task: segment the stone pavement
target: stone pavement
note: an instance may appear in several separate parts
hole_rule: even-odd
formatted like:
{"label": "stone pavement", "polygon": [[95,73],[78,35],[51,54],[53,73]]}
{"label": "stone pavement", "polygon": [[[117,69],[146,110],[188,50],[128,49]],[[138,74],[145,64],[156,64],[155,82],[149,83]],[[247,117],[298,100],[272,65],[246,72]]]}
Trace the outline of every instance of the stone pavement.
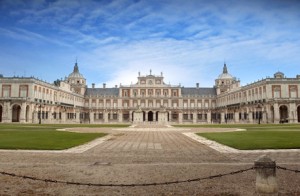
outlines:
{"label": "stone pavement", "polygon": [[140,125],[133,128],[116,129],[121,133],[118,133],[110,140],[103,143],[86,152],[89,153],[100,153],[109,159],[108,157],[112,154],[115,156],[124,156],[131,157],[130,161],[141,161],[150,157],[152,163],[159,162],[187,162],[191,163],[210,162],[218,163],[222,162],[226,163],[231,162],[252,163],[258,157],[264,154],[266,154],[278,162],[283,163],[300,163],[300,150],[289,150],[239,151],[229,151],[225,153],[221,151],[210,148],[209,145],[198,142],[185,134],[188,134],[205,131],[230,131],[227,129],[216,129],[216,130],[201,128],[181,128],[165,127],[161,126],[152,128],[142,126]]}

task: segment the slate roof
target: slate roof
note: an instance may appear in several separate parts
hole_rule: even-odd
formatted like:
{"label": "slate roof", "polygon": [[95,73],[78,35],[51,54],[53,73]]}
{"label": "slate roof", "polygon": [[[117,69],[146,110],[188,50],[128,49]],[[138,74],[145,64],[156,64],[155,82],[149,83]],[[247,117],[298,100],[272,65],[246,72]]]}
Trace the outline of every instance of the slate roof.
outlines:
{"label": "slate roof", "polygon": [[181,92],[183,96],[189,95],[194,96],[194,95],[201,96],[207,96],[211,95],[212,96],[216,96],[216,89],[214,88],[181,88]]}
{"label": "slate roof", "polygon": [[114,96],[118,96],[119,92],[119,88],[87,88],[85,94],[86,96],[93,95],[91,96],[99,95]]}
{"label": "slate roof", "polygon": [[[181,88],[182,95],[185,96],[189,95],[194,96],[194,95],[199,96],[210,96],[208,95],[215,96],[216,94],[216,89],[214,88],[187,88],[183,87],[185,88]],[[108,96],[118,96],[119,94],[119,88],[87,88],[86,91],[85,95],[87,96],[91,95],[92,96],[98,95],[103,96],[103,95]]]}

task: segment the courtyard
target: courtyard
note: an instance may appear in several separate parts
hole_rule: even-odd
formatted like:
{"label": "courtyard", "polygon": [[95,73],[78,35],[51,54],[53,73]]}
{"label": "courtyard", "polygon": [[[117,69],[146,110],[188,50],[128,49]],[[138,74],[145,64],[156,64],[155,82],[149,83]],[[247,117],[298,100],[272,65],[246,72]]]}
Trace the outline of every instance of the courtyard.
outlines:
{"label": "courtyard", "polygon": [[[18,175],[29,176],[42,179],[50,179],[60,181],[77,182],[85,184],[143,184],[182,181],[216,175],[251,168],[258,157],[265,154],[275,160],[278,165],[295,169],[300,169],[300,150],[251,151],[230,153],[220,152],[187,136],[182,133],[217,132],[231,131],[236,128],[175,127],[152,125],[143,125],[132,127],[77,127],[67,128],[65,131],[91,133],[107,133],[103,140],[96,145],[91,146],[82,151],[76,151],[68,152],[64,151],[18,150],[0,150],[0,162],[1,172],[13,173]],[[147,186],[94,186],[46,182],[3,175],[0,175],[1,188],[0,195],[255,195],[255,170],[250,170],[245,172],[232,175],[199,181]],[[277,170],[277,177],[280,195],[300,195],[300,189],[298,185],[300,181],[299,173]]]}

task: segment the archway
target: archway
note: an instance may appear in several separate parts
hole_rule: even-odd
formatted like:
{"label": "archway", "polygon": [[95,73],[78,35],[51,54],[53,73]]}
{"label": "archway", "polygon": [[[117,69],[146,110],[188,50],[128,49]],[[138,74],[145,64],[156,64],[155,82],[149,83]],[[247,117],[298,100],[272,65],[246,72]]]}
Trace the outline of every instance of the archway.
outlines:
{"label": "archway", "polygon": [[150,111],[148,113],[148,121],[153,121],[153,113],[154,112]]}
{"label": "archway", "polygon": [[0,105],[0,122],[2,122],[2,113],[3,109],[2,105]]}
{"label": "archway", "polygon": [[300,122],[300,106],[297,107],[297,112],[298,122]]}
{"label": "archway", "polygon": [[26,122],[29,122],[29,106],[27,106],[26,109]]}
{"label": "archway", "polygon": [[21,109],[20,105],[14,105],[12,109],[12,122],[20,122],[20,115]]}
{"label": "archway", "polygon": [[288,119],[288,110],[287,106],[283,105],[279,107],[280,118],[280,122],[286,122]]}

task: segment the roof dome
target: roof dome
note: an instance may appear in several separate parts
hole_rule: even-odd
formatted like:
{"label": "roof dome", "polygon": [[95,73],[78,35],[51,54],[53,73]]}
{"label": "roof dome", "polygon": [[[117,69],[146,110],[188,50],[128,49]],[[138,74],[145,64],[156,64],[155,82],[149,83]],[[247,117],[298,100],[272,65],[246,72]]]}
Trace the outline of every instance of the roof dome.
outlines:
{"label": "roof dome", "polygon": [[223,73],[218,76],[218,79],[233,79],[233,76],[232,75],[228,73],[226,64],[224,64],[223,71]]}
{"label": "roof dome", "polygon": [[226,74],[223,73],[219,75],[218,78],[219,79],[231,79],[234,77],[230,74],[226,73]]}
{"label": "roof dome", "polygon": [[84,79],[83,75],[81,73],[80,75],[79,69],[76,61],[73,72],[70,74],[69,74],[68,78],[83,78]]}

